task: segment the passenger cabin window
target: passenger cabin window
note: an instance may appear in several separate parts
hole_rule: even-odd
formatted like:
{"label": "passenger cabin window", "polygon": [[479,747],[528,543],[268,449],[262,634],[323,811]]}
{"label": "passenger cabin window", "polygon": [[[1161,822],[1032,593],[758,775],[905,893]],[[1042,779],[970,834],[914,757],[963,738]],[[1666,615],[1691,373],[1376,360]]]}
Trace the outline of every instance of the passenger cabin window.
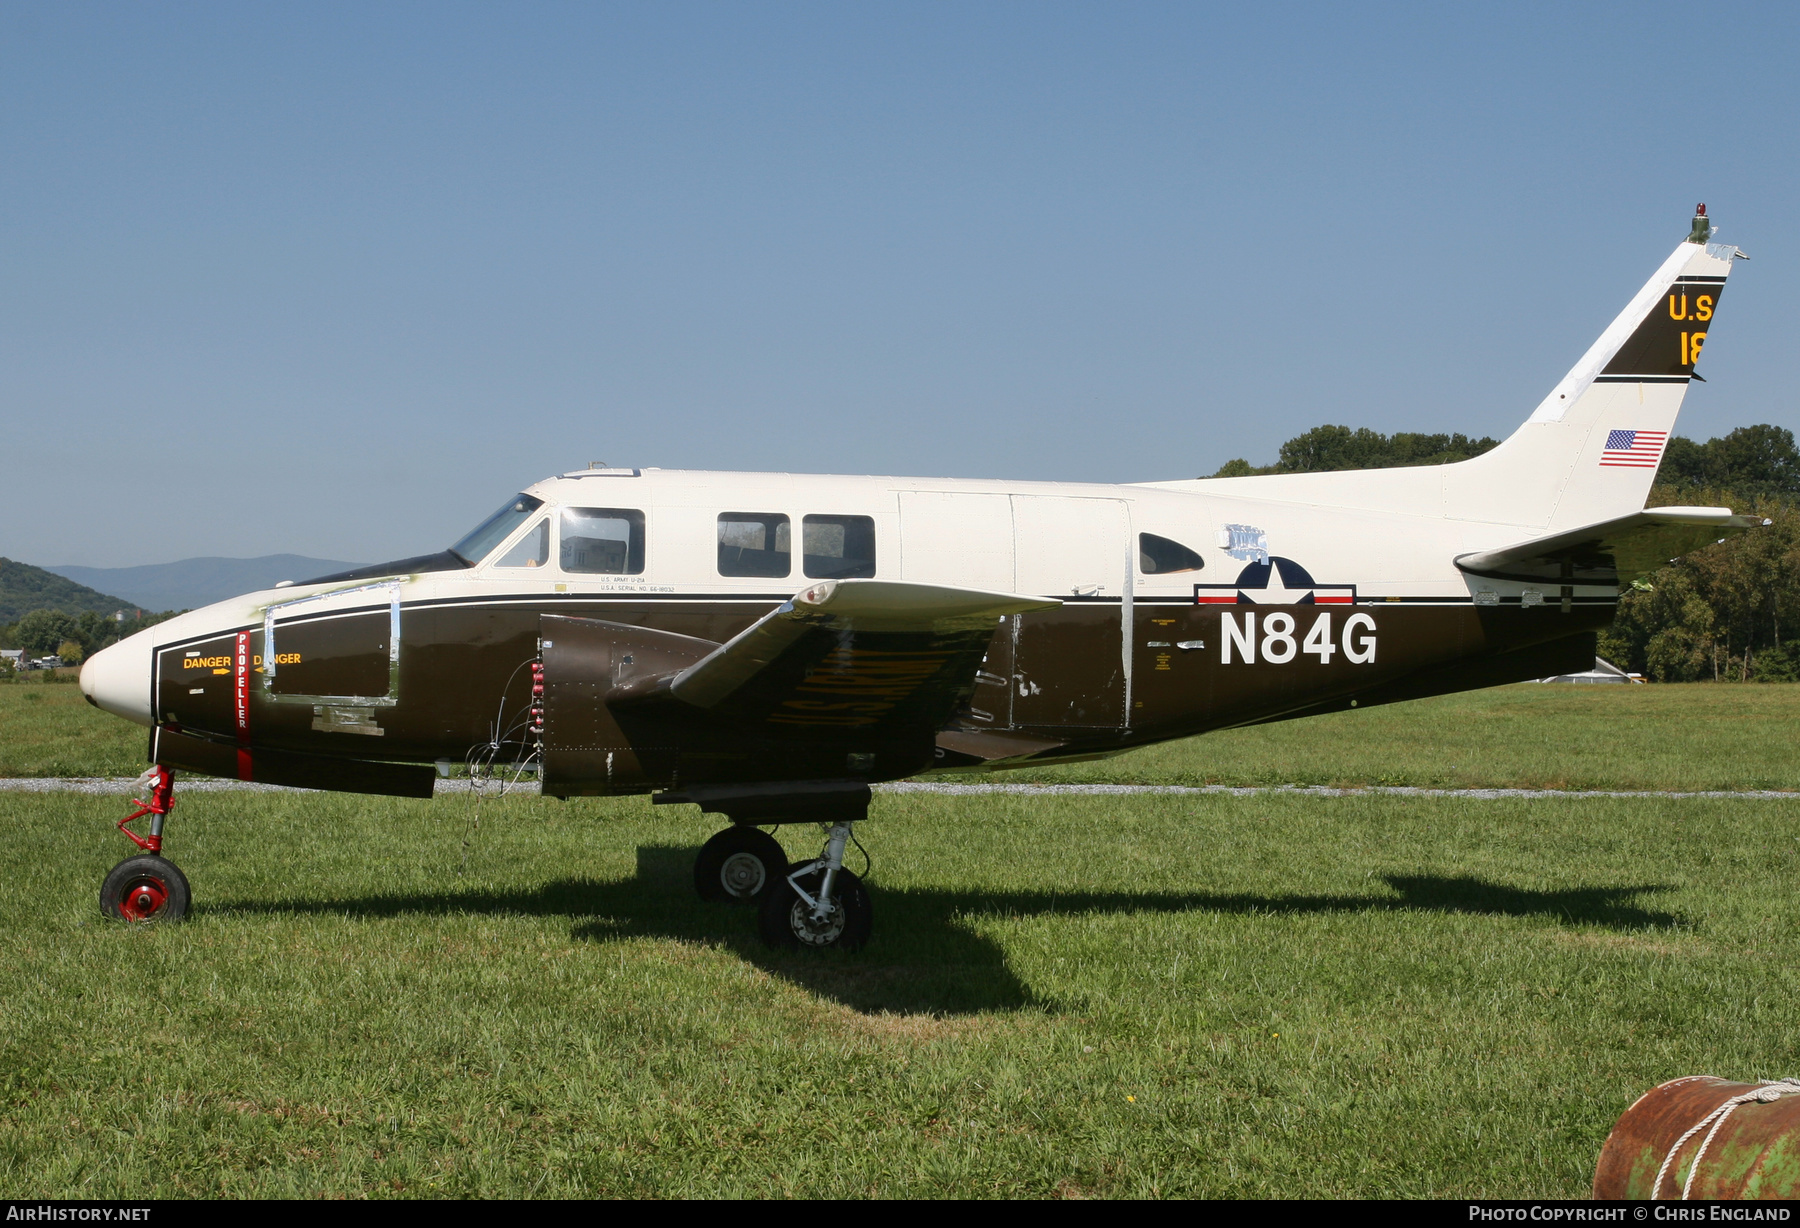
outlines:
{"label": "passenger cabin window", "polygon": [[876,574],[875,527],[872,517],[851,515],[810,515],[803,518],[803,566],[806,577],[834,579],[872,577]]}
{"label": "passenger cabin window", "polygon": [[542,500],[529,495],[520,494],[449,549],[471,567],[482,560],[542,506]]}
{"label": "passenger cabin window", "polygon": [[718,571],[723,577],[785,577],[791,573],[791,530],[789,517],[780,513],[733,513],[721,514],[718,519]]}
{"label": "passenger cabin window", "polygon": [[505,568],[537,568],[546,565],[549,560],[550,520],[546,517],[525,534],[494,566]]}
{"label": "passenger cabin window", "polygon": [[644,514],[639,510],[607,508],[565,508],[562,513],[560,536],[560,566],[566,572],[581,574],[642,574],[644,567]]}
{"label": "passenger cabin window", "polygon": [[1203,558],[1190,548],[1168,538],[1148,533],[1139,533],[1139,567],[1145,574],[1161,574],[1201,570],[1205,564]]}

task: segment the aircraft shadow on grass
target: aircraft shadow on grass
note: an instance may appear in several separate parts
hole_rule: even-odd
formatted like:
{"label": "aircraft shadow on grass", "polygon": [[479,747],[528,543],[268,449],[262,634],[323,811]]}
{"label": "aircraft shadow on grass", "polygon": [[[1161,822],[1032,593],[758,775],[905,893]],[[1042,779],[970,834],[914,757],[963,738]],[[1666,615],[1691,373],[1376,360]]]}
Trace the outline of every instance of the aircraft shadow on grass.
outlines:
{"label": "aircraft shadow on grass", "polygon": [[219,914],[270,913],[340,914],[364,918],[422,914],[469,914],[567,917],[573,937],[591,942],[658,936],[724,947],[774,975],[859,1011],[950,1015],[1050,1006],[1012,973],[1002,948],[966,923],[983,917],[1196,912],[1281,915],[1412,910],[1494,916],[1540,917],[1623,930],[1665,928],[1679,923],[1675,915],[1643,909],[1634,900],[1662,886],[1592,887],[1539,891],[1501,885],[1466,876],[1384,876],[1398,899],[1359,895],[1268,895],[1191,892],[1037,892],[877,888],[873,895],[879,923],[871,945],[860,954],[783,953],[766,948],[757,937],[753,910],[695,901],[692,888],[692,847],[640,846],[637,876],[628,880],[561,879],[527,891],[488,889],[330,899],[224,903],[207,910]]}

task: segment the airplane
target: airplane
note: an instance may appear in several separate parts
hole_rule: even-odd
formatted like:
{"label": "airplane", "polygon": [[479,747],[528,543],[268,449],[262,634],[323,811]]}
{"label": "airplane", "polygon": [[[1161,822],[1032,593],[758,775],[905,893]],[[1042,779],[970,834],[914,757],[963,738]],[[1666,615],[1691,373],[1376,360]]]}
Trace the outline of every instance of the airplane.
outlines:
{"label": "airplane", "polygon": [[[1512,436],[1477,458],[1440,466],[1107,484],[710,472],[588,466],[531,485],[446,550],[258,591],[181,615],[98,652],[81,666],[80,686],[91,704],[149,728],[147,796],[119,826],[142,850],[109,873],[99,896],[106,916],[139,922],[180,920],[192,900],[185,875],[161,853],[176,771],[315,789],[426,798],[454,763],[536,780],[551,798],[647,794],[727,821],[694,860],[698,896],[756,906],[761,937],[776,948],[857,950],[873,932],[869,891],[843,860],[877,784],[927,773],[978,773],[1109,756],[1153,742],[1586,670],[1622,589],[1675,557],[1766,522],[1721,508],[1643,507],[1738,249],[1716,243],[1702,204],[1686,238]],[[821,855],[793,866],[767,827],[819,823]]]}

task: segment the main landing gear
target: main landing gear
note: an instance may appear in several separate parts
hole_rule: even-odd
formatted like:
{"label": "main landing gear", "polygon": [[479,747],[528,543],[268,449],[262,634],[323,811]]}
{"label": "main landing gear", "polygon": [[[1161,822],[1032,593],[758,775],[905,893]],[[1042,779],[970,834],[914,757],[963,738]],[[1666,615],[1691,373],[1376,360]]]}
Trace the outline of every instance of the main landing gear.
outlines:
{"label": "main landing gear", "polygon": [[789,865],[785,852],[773,836],[757,828],[734,825],[710,838],[697,854],[694,869],[696,891],[702,899],[714,902],[759,903],[773,886],[788,876]]}
{"label": "main landing gear", "polygon": [[776,948],[822,950],[827,949],[858,950],[868,942],[872,928],[872,909],[869,896],[859,877],[842,866],[844,846],[851,837],[851,822],[839,822],[830,826],[825,850],[821,857],[793,872],[763,899],[758,917],[762,941]]}
{"label": "main landing gear", "polygon": [[[120,831],[144,851],[116,865],[105,879],[100,892],[100,907],[105,918],[135,922],[178,921],[187,913],[191,897],[188,882],[177,866],[160,855],[165,817],[172,806],[173,774],[169,768],[156,764],[140,780],[150,786],[150,800],[132,799],[139,808],[117,824]],[[147,815],[152,819],[149,836],[143,837],[130,830],[128,824]]]}
{"label": "main landing gear", "polygon": [[766,944],[782,949],[834,949],[855,951],[867,943],[873,924],[869,895],[859,876],[842,866],[845,845],[853,839],[853,820],[828,824],[826,845],[819,858],[791,870],[784,851],[771,835],[753,827],[735,826],[715,835],[703,846],[695,860],[695,886],[702,899],[754,904],[759,908],[759,933]]}

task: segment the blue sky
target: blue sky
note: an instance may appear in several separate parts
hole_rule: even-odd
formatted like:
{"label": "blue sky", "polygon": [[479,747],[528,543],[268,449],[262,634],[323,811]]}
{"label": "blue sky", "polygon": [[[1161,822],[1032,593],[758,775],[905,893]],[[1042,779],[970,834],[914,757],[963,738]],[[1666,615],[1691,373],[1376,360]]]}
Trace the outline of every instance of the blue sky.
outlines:
{"label": "blue sky", "polygon": [[440,548],[525,482],[593,460],[642,465],[1117,481],[1204,475],[1234,455],[1267,462],[1284,438],[1320,423],[1503,435],[1522,420],[1680,238],[1699,199],[1744,250],[1678,430],[1701,438],[1755,421],[1800,426],[1783,362],[1800,321],[1800,8],[1785,5],[535,4],[93,5],[12,0],[0,12],[0,554],[39,563],[105,566],[286,551],[362,561]]}

